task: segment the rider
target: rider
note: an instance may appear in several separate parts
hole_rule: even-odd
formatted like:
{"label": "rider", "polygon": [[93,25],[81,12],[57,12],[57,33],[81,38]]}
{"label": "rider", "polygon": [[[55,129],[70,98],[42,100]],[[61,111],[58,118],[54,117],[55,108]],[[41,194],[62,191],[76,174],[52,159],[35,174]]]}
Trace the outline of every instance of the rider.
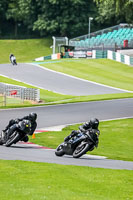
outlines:
{"label": "rider", "polygon": [[16,64],[17,64],[16,61],[16,57],[12,54],[10,54],[10,61],[13,65]]}
{"label": "rider", "polygon": [[[23,120],[25,119],[26,120],[30,120],[31,124],[31,129],[29,135],[32,135],[34,132],[37,126],[37,121],[36,123],[37,115],[36,113],[31,113],[27,116],[23,116],[25,117],[18,119],[20,118],[14,119],[16,120],[12,119],[10,120],[9,123],[5,129],[5,130],[2,131],[2,139],[4,143],[12,133],[16,130],[17,130],[18,123]],[[29,139],[27,135],[22,139],[22,141],[27,142],[28,142]]]}
{"label": "rider", "polygon": [[99,120],[96,118],[91,118],[89,122],[87,122],[84,124],[80,126],[79,125],[79,130],[75,130],[71,132],[72,133],[63,140],[66,142],[67,142],[67,141],[81,132],[83,133],[89,130],[90,132],[94,133],[98,132],[99,134],[100,132],[98,129],[99,124]]}

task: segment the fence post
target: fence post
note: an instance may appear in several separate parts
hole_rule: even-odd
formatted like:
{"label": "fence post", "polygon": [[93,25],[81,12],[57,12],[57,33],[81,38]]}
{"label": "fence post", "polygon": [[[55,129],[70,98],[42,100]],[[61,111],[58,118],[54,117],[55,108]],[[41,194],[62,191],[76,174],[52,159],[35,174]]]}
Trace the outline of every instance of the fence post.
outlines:
{"label": "fence post", "polygon": [[6,89],[5,87],[4,96],[4,105],[6,108],[6,99],[7,101],[6,96]]}

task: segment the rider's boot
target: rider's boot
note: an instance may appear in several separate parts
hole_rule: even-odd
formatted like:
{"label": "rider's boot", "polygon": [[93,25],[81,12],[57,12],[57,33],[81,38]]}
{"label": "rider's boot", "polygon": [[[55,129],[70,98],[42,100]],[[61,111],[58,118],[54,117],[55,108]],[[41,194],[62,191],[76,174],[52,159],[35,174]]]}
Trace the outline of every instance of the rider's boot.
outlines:
{"label": "rider's boot", "polygon": [[27,135],[23,138],[22,139],[21,141],[28,142],[29,138]]}

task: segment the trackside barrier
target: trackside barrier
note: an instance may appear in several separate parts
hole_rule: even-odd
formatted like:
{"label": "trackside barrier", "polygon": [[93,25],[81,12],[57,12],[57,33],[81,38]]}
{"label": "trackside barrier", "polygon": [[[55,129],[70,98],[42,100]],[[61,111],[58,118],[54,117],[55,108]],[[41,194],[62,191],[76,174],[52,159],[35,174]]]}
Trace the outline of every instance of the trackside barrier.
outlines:
{"label": "trackside barrier", "polygon": [[58,54],[54,54],[47,56],[36,58],[35,57],[34,61],[41,61],[48,60],[53,59],[51,60],[56,59],[60,59],[61,58],[60,53],[56,53]]}
{"label": "trackside barrier", "polygon": [[108,50],[107,54],[107,58],[113,60],[117,60],[115,61],[121,62],[128,65],[133,65],[133,57],[126,55],[124,55],[118,52],[115,52]]}
{"label": "trackside barrier", "polygon": [[92,52],[92,58],[96,59],[101,58],[107,58],[107,51],[105,50],[106,51],[94,50]]}
{"label": "trackside barrier", "polygon": [[99,58],[105,58],[113,60],[129,65],[133,66],[133,57],[127,55],[121,54],[121,53],[108,50],[109,51],[103,51],[93,50],[92,53],[92,58],[96,59]]}
{"label": "trackside barrier", "polygon": [[20,86],[16,86],[16,85],[1,83],[0,81],[0,94],[1,94],[5,96],[11,97],[18,98],[22,100],[30,100],[38,102],[40,101],[40,91],[39,89],[29,88],[24,87]]}

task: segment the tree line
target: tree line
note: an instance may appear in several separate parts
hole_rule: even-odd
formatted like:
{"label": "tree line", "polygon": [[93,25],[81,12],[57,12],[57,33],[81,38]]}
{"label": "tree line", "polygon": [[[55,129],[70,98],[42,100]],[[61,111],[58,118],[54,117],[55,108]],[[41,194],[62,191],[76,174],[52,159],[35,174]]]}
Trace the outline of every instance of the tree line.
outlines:
{"label": "tree line", "polygon": [[91,24],[91,30],[94,31],[121,23],[133,23],[133,0],[72,0],[0,0],[0,38],[9,37],[14,37],[14,38],[30,36],[36,37],[53,36],[51,35],[74,37],[88,33],[88,23],[89,17],[93,17],[93,21]]}

